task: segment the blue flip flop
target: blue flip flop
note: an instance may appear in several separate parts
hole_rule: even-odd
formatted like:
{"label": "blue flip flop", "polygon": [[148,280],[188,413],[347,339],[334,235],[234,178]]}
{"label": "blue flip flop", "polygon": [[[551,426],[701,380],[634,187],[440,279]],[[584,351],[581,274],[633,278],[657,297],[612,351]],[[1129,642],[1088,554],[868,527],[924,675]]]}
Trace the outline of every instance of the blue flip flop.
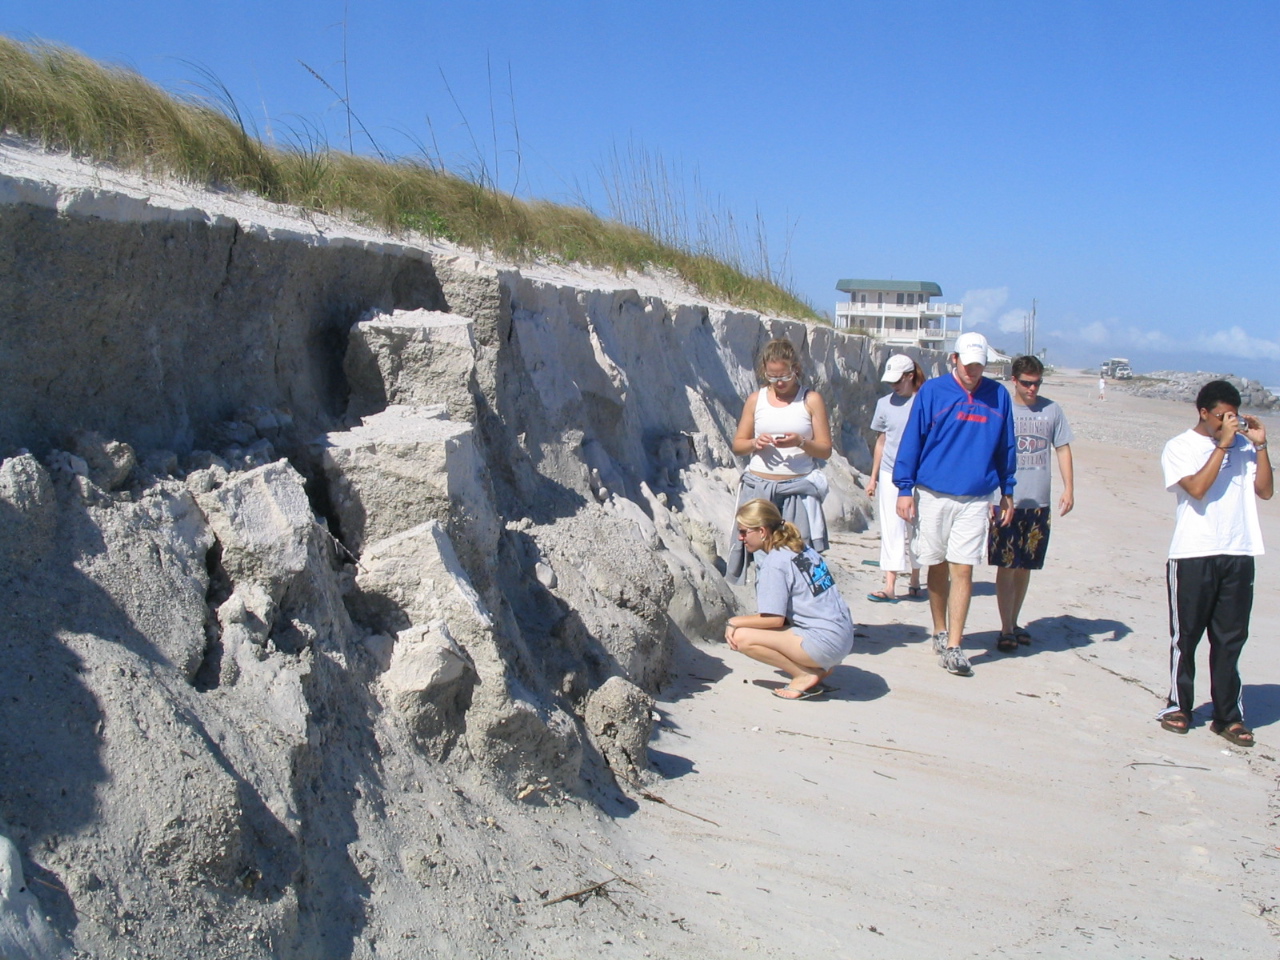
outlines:
{"label": "blue flip flop", "polygon": [[867,595],[867,599],[872,602],[881,603],[899,603],[898,598],[889,596],[883,591],[877,591]]}

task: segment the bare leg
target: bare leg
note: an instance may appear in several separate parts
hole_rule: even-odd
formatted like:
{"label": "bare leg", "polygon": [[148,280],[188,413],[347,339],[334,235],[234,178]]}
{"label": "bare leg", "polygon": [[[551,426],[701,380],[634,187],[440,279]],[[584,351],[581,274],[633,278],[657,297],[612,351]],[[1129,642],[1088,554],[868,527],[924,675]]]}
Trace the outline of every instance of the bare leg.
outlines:
{"label": "bare leg", "polygon": [[910,574],[910,586],[913,588],[919,588],[920,584],[920,567],[912,567]]}
{"label": "bare leg", "polygon": [[1014,610],[1016,595],[1016,585],[1015,570],[999,567],[996,571],[996,589],[997,603],[1001,624],[1000,633],[1006,635],[1011,635],[1016,624],[1016,614]]}
{"label": "bare leg", "polygon": [[[972,566],[967,564],[949,563],[949,596],[947,600],[948,634],[948,643],[952,648],[961,646],[972,593]],[[929,585],[932,587],[932,571]]]}
{"label": "bare leg", "polygon": [[896,596],[896,585],[897,573],[894,571],[885,571],[884,577],[885,583],[884,589],[887,596],[892,597]]}
{"label": "bare leg", "polygon": [[945,562],[929,566],[927,575],[928,581],[930,608],[935,634],[941,633],[947,630],[947,611],[950,586],[948,564]]}
{"label": "bare leg", "polygon": [[1029,585],[1031,570],[1017,569],[1008,572],[1013,573],[1013,584],[1014,588],[1012,600],[1012,613],[1010,621],[1010,631],[1019,625],[1020,615]]}
{"label": "bare leg", "polygon": [[811,659],[803,649],[800,636],[788,630],[769,630],[753,628],[741,628],[734,632],[733,648],[753,659],[783,671],[793,678],[791,689],[802,692],[815,686],[828,672]]}

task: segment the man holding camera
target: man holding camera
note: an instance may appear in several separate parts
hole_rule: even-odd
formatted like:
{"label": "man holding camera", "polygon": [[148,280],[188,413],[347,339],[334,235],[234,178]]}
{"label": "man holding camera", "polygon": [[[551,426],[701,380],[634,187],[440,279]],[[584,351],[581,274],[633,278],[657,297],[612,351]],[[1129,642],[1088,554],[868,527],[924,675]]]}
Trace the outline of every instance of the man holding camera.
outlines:
{"label": "man holding camera", "polygon": [[1238,661],[1247,638],[1253,597],[1255,557],[1264,553],[1255,497],[1269,500],[1275,491],[1264,426],[1258,419],[1239,415],[1240,393],[1231,383],[1219,379],[1203,386],[1196,399],[1197,425],[1167,442],[1161,458],[1166,488],[1177,495],[1175,526],[1167,568],[1171,637],[1171,686],[1166,708],[1160,713],[1161,728],[1184,735],[1191,726],[1194,704],[1194,654],[1202,635],[1209,633],[1212,710],[1211,730],[1239,747],[1252,747],[1255,736],[1244,724]]}

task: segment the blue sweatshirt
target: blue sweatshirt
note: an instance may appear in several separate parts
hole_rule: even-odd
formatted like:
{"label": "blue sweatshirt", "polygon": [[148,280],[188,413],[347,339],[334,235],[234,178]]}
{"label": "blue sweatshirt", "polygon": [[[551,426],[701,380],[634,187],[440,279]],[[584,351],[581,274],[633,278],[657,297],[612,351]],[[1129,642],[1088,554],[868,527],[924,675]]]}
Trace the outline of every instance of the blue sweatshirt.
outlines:
{"label": "blue sweatshirt", "polygon": [[951,372],[923,383],[916,399],[898,451],[892,478],[902,496],[910,496],[917,485],[951,496],[986,496],[998,487],[1002,494],[1011,494],[1015,485],[1016,449],[1011,400],[1007,391],[993,380],[983,377],[972,395],[968,393]]}

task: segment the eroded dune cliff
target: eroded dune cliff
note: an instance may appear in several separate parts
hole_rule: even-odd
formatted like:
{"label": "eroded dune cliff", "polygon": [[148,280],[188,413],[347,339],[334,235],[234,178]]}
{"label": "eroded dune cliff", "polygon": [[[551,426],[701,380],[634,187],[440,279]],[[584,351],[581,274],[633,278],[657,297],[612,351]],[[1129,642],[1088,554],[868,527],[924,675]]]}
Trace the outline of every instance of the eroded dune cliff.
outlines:
{"label": "eroded dune cliff", "polygon": [[[827,513],[836,528],[861,529],[868,505],[853,477],[870,464],[865,431],[884,355],[861,338],[709,304],[652,279],[495,264],[437,246],[388,238],[232,198],[144,182],[6,144],[0,152],[0,563],[0,811],[9,885],[0,915],[0,951],[9,956],[284,957],[569,956],[578,930],[605,915],[543,909],[542,902],[581,887],[586,865],[630,855],[611,846],[608,818],[626,813],[653,778],[644,755],[652,692],[660,686],[674,645],[712,638],[736,600],[719,571],[740,468],[729,445],[759,347],[772,336],[790,336],[832,409],[836,443]],[[670,918],[619,915],[613,923],[646,927],[658,953]]]}

